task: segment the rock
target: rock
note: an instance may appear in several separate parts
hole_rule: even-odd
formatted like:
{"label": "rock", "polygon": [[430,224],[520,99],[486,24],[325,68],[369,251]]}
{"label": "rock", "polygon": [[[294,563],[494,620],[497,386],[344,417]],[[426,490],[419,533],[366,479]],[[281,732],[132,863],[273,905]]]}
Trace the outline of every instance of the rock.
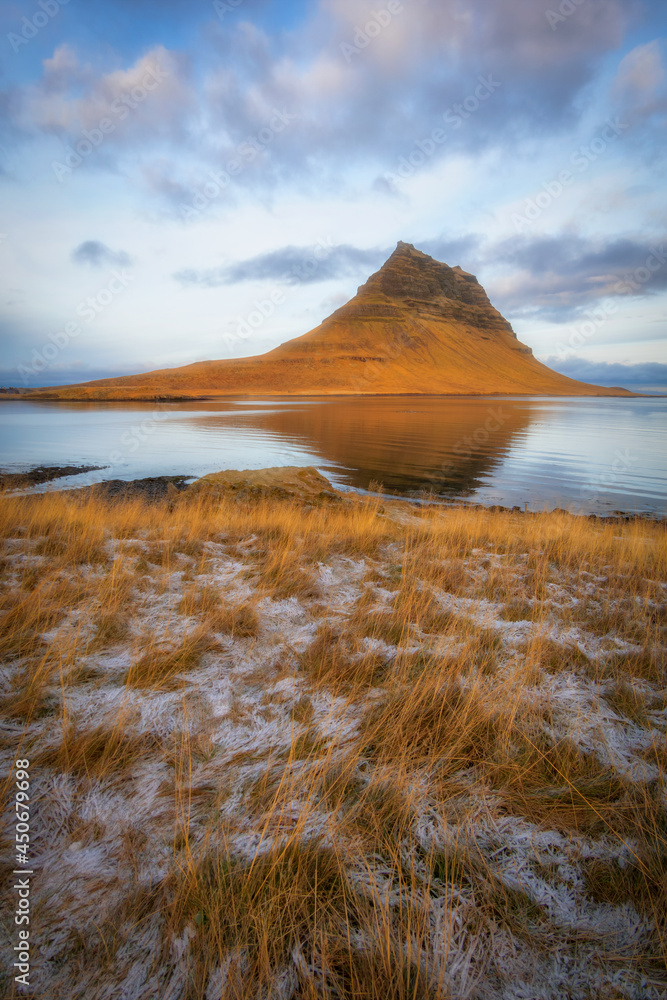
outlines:
{"label": "rock", "polygon": [[0,490],[23,489],[50,482],[56,479],[85,473],[91,471],[99,471],[107,467],[87,465],[79,466],[39,466],[25,472],[12,472],[0,471]]}
{"label": "rock", "polygon": [[258,501],[268,499],[305,503],[311,505],[319,505],[327,503],[340,503],[343,498],[333,487],[331,483],[313,467],[279,467],[259,470],[227,470],[205,476],[190,485],[177,499],[177,503],[187,503],[195,499],[214,502],[231,497],[240,501]]}
{"label": "rock", "polygon": [[149,502],[158,502],[171,499],[181,494],[186,488],[187,480],[192,477],[182,476],[165,476],[131,480],[106,480],[88,487],[83,487],[77,490],[77,494],[82,500],[89,493],[110,502],[131,499],[139,499]]}

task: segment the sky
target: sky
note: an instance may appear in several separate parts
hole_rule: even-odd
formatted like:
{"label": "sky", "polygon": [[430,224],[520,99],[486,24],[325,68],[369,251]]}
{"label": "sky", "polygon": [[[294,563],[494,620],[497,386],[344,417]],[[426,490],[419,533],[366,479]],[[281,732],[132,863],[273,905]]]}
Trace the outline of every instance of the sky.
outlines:
{"label": "sky", "polygon": [[258,355],[314,327],[351,296],[402,240],[477,275],[492,300],[541,361],[586,381],[659,390],[667,387],[667,197],[665,141],[667,118],[667,4],[662,0],[220,0],[7,0],[0,9],[0,384],[19,386],[60,384],[220,358]]}

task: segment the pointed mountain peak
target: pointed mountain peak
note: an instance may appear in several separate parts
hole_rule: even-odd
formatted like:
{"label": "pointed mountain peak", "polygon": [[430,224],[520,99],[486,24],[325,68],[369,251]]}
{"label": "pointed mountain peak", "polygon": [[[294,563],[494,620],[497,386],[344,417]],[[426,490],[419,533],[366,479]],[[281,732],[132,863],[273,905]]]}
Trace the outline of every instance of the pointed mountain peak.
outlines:
{"label": "pointed mountain peak", "polygon": [[402,241],[398,241],[396,248],[385,263],[385,266],[394,260],[410,260],[426,262],[433,261],[433,258],[418,249],[412,244]]}
{"label": "pointed mountain peak", "polygon": [[372,275],[364,285],[360,286],[356,296],[333,315],[349,319],[379,309],[382,301],[383,314],[387,315],[387,309],[410,310],[413,316],[435,317],[468,323],[472,327],[492,328],[515,336],[511,326],[491,304],[484,290],[475,276],[462,269],[459,265],[452,267],[435,259],[407,242],[399,241],[395,249],[379,270]]}
{"label": "pointed mountain peak", "polygon": [[359,290],[360,295],[381,293],[393,299],[411,300],[416,302],[433,304],[442,299],[454,300],[469,299],[472,290],[471,285],[479,287],[475,278],[458,268],[454,269],[430,256],[408,243],[399,241],[394,251],[382,266]]}

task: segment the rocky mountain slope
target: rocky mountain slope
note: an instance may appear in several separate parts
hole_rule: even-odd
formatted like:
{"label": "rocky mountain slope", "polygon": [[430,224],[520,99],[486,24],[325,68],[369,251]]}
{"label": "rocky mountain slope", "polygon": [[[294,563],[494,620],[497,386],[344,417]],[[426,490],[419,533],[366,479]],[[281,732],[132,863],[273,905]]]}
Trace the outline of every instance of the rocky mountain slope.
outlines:
{"label": "rocky mountain slope", "polygon": [[474,275],[436,260],[401,241],[386,263],[360,287],[355,296],[310,332],[258,357],[202,362],[178,368],[34,391],[38,398],[85,399],[145,399],[254,394],[325,395],[344,394],[465,394],[631,395],[626,390],[588,385],[556,373],[535,359],[530,348],[519,342],[509,322],[494,308]]}

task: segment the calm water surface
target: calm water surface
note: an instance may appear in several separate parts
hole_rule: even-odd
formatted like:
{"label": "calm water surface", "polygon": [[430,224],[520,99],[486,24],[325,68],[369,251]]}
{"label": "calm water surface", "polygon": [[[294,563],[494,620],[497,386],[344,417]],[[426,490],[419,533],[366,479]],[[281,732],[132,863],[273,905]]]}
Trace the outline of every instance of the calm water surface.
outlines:
{"label": "calm water surface", "polygon": [[455,398],[409,397],[303,399],[273,398],[159,404],[141,403],[110,403],[0,402],[0,465],[10,472],[45,464],[91,464],[107,466],[103,472],[64,478],[46,489],[83,485],[102,479],[126,479],[183,474],[195,477],[223,469],[248,469],[284,465],[314,465],[337,485],[364,491],[381,482],[388,494],[414,495],[426,488],[449,500],[464,499],[486,504],[519,505],[535,510],[563,507],[576,512],[608,513],[617,510],[667,516],[667,399],[558,399],[542,397]]}

